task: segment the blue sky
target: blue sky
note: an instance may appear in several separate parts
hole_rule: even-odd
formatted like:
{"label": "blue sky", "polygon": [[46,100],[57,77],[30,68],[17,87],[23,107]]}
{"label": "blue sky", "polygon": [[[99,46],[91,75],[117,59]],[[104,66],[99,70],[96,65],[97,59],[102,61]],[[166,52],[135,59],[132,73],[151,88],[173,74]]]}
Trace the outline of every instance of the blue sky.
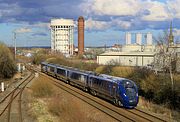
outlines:
{"label": "blue sky", "polygon": [[[13,45],[13,32],[17,32],[17,46],[50,46],[50,34],[49,23],[52,18],[70,18],[75,20],[76,22],[79,16],[84,16],[86,22],[85,25],[85,46],[95,46],[112,45],[116,43],[125,44],[125,32],[140,32],[144,33],[148,32],[152,32],[153,36],[157,37],[162,31],[167,30],[171,21],[173,21],[174,33],[176,37],[180,37],[180,0],[0,0],[0,40],[10,46]],[[75,45],[77,45],[77,28],[75,28],[74,39]]]}

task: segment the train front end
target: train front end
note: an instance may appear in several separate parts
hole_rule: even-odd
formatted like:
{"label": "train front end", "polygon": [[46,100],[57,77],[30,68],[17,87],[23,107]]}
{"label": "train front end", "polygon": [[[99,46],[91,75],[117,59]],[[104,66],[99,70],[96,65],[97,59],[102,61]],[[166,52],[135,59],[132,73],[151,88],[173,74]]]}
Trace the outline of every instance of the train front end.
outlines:
{"label": "train front end", "polygon": [[132,108],[136,107],[138,103],[138,98],[139,100],[138,95],[138,90],[136,84],[132,81],[127,79],[123,79],[119,86],[120,87],[120,91],[121,101],[124,107],[128,108]]}

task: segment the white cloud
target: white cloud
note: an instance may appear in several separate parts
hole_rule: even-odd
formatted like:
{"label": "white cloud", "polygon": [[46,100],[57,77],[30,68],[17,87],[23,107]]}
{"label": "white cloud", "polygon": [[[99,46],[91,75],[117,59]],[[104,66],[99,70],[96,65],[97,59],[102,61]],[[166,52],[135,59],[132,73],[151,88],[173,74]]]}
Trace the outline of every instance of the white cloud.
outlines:
{"label": "white cloud", "polygon": [[180,0],[168,0],[167,5],[170,11],[173,18],[180,18]]}
{"label": "white cloud", "polygon": [[88,30],[100,30],[104,31],[102,30],[107,30],[111,28],[112,27],[116,28],[117,29],[129,29],[131,26],[131,22],[126,21],[122,21],[118,19],[111,19],[113,20],[106,22],[108,21],[100,21],[94,20],[91,18],[85,21],[85,28]]}
{"label": "white cloud", "polygon": [[33,31],[29,28],[23,27],[25,28],[20,28],[15,30],[16,33],[26,33],[31,32]]}
{"label": "white cloud", "polygon": [[50,23],[39,23],[32,25],[35,27],[46,28],[50,29]]}
{"label": "white cloud", "polygon": [[82,5],[81,3],[81,7],[82,7],[84,12],[88,14],[92,14],[91,13],[98,15],[106,15],[117,16],[132,15],[136,15],[141,9],[141,4],[140,0],[94,0],[90,1],[87,2],[86,0]]}
{"label": "white cloud", "polygon": [[91,18],[85,21],[85,28],[88,30],[104,30],[109,28],[111,24],[110,22],[102,21],[91,20],[93,19]]}
{"label": "white cloud", "polygon": [[112,25],[119,28],[120,29],[129,29],[131,27],[132,23],[128,21],[123,21],[118,19],[114,19],[113,21],[112,19]]}
{"label": "white cloud", "polygon": [[170,14],[168,10],[167,11],[167,7],[165,3],[163,3],[155,1],[148,1],[144,2],[144,8],[149,11],[149,14],[141,17],[143,18],[141,19],[148,21],[164,21],[170,19]]}
{"label": "white cloud", "polygon": [[180,36],[180,29],[175,28],[174,31],[174,36]]}
{"label": "white cloud", "polygon": [[[148,0],[87,0],[89,1],[84,1],[80,6],[87,15],[88,16],[98,15],[99,16],[129,16],[140,17],[139,19],[146,21],[162,21],[169,20],[174,12],[175,16],[175,17],[180,18],[180,0],[170,0],[167,2],[163,2]],[[168,9],[172,8],[171,9],[171,10]]]}

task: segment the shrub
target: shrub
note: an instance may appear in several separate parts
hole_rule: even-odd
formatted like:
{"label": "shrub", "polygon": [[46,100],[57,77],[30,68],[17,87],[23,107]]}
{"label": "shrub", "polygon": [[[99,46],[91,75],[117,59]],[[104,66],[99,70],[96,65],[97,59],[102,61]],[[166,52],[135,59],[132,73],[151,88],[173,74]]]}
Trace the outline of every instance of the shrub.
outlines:
{"label": "shrub", "polygon": [[0,73],[0,75],[5,78],[9,78],[13,76],[15,74],[16,70],[16,66],[14,58],[12,54],[7,46],[1,43],[0,44],[0,70],[1,68]]}
{"label": "shrub", "polygon": [[41,76],[38,80],[34,81],[34,82],[31,88],[32,88],[33,92],[33,95],[36,97],[47,97],[52,95],[53,93],[53,86],[42,77]]}
{"label": "shrub", "polygon": [[63,108],[61,104],[63,103],[61,103],[61,99],[60,95],[56,95],[52,97],[50,102],[48,104],[48,110],[53,114],[57,116],[59,116],[63,111],[62,112]]}
{"label": "shrub", "polygon": [[48,105],[49,112],[50,112],[54,115],[59,116],[59,121],[72,122],[84,122],[89,121],[89,118],[85,116],[87,115],[81,110],[83,109],[80,109],[81,104],[80,104],[77,102],[71,97],[65,96],[67,97],[63,97],[63,95],[58,95],[54,96],[51,100]]}

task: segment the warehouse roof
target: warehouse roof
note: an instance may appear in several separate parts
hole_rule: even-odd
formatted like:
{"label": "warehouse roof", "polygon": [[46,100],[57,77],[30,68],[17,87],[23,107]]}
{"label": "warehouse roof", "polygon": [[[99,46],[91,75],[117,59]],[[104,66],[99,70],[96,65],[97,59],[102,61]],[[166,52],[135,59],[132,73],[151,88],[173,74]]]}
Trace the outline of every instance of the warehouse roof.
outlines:
{"label": "warehouse roof", "polygon": [[108,52],[104,53],[99,55],[100,56],[154,56],[155,54],[155,52]]}

